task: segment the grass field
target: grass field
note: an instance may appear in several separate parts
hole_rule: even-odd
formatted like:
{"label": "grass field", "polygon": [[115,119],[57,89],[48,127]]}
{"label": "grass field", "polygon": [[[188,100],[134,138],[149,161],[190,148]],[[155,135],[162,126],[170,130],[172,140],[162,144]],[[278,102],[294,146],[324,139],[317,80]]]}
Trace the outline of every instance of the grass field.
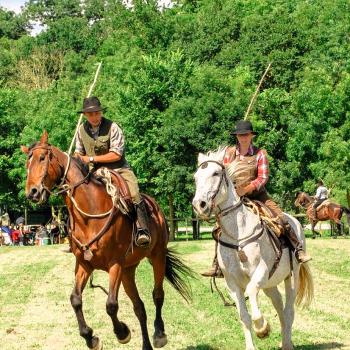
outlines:
{"label": "grass field", "polygon": [[[76,319],[70,304],[69,299],[73,284],[74,256],[60,252],[63,246],[45,246],[41,247],[0,247],[0,349],[5,350],[27,349],[60,350],[86,350],[85,342],[79,335]],[[293,337],[296,350],[333,349],[350,349],[350,239],[318,239],[308,241],[308,250],[314,258],[311,265],[315,284],[315,300],[309,310],[297,310]],[[189,305],[176,293],[168,283],[165,284],[166,298],[164,309],[164,320],[169,342],[165,349],[198,350],[235,350],[244,349],[244,340],[235,308],[224,308],[218,296],[210,291],[209,280],[200,277],[191,282],[193,293],[193,302]],[[87,322],[103,340],[105,350],[116,349],[141,349],[140,330],[130,302],[121,289],[119,318],[128,324],[132,332],[132,340],[126,345],[120,345],[114,337],[110,320],[105,311],[106,295],[101,291],[87,288],[84,293],[84,308]],[[198,273],[210,265],[214,243],[209,240],[173,243],[186,262]],[[140,294],[146,305],[148,315],[149,333],[153,333],[154,308],[151,296],[152,285],[151,268],[146,260],[139,266],[137,278]],[[272,333],[268,339],[255,341],[259,350],[277,349],[280,341],[278,319],[270,303],[261,292],[260,303],[272,326]],[[107,286],[107,274],[97,271],[95,281]]]}

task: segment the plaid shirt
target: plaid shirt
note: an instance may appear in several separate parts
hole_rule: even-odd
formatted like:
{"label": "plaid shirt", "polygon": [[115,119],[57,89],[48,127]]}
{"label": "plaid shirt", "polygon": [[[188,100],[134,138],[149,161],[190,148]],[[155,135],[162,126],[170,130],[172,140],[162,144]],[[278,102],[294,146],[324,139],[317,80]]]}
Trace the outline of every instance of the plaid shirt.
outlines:
{"label": "plaid shirt", "polygon": [[[267,155],[265,151],[258,149],[257,154],[257,178],[250,183],[255,187],[256,190],[260,190],[267,182],[269,177],[269,166]],[[226,152],[223,162],[225,166],[231,163],[233,159],[229,152]],[[255,147],[251,144],[246,155],[253,156]],[[241,157],[238,159],[243,159],[245,155],[241,155],[239,147],[238,145],[236,148],[236,157]]]}

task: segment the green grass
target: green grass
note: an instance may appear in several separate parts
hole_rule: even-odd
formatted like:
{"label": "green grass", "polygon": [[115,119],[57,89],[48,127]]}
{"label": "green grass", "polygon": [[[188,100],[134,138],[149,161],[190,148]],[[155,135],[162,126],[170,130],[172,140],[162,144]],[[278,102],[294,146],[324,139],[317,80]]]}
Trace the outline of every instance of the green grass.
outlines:
{"label": "green grass", "polygon": [[[27,349],[54,350],[68,349],[81,350],[86,349],[84,341],[79,335],[77,324],[69,299],[73,285],[74,255],[61,253],[59,245],[48,247],[10,247],[0,248],[0,322],[1,350]],[[349,325],[350,321],[350,306],[348,301],[350,266],[350,239],[317,239],[307,241],[309,253],[313,256],[312,267],[315,285],[315,301],[309,310],[297,310],[293,336],[296,350],[334,349],[350,349]],[[236,309],[231,307],[224,307],[218,295],[211,293],[209,280],[199,276],[191,282],[193,301],[187,304],[169,284],[165,283],[166,298],[163,310],[166,331],[169,342],[165,349],[190,350],[237,350],[244,349],[244,339]],[[121,346],[113,335],[111,322],[105,311],[106,297],[102,291],[88,288],[84,292],[84,310],[87,322],[103,340],[105,349],[141,349],[141,342],[139,326],[130,302],[121,289],[119,300],[119,317],[131,327],[132,338],[129,344]],[[181,255],[182,259],[198,273],[210,266],[213,253],[214,242],[209,240],[177,242],[171,244]],[[137,283],[148,314],[148,323],[150,335],[153,331],[153,321],[155,310],[151,295],[153,286],[151,265],[145,260],[137,270]],[[255,341],[258,350],[277,350],[280,340],[279,325],[276,313],[265,296],[261,293],[260,301],[261,309],[272,325],[272,333],[268,339]],[[98,271],[95,275],[95,282],[108,286],[108,275]],[[218,284],[224,291],[224,283],[221,279]]]}

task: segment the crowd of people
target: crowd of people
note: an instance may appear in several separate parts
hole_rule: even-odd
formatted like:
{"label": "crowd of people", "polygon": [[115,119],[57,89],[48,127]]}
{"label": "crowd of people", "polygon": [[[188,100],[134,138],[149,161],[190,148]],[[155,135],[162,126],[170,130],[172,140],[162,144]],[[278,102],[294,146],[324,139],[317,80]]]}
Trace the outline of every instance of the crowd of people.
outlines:
{"label": "crowd of people", "polygon": [[0,245],[16,245],[18,246],[29,245],[59,244],[62,234],[60,231],[59,225],[54,222],[50,224],[32,225],[24,225],[23,223],[7,225],[0,226]]}

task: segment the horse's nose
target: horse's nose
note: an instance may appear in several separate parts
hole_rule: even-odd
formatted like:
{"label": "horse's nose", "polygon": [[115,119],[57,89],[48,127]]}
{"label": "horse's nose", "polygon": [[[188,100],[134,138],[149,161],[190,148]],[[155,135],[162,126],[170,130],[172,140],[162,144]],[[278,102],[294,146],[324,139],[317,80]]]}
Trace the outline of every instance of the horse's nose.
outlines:
{"label": "horse's nose", "polygon": [[33,188],[32,186],[27,194],[27,199],[32,200],[38,199],[37,198],[39,194],[39,191],[37,187],[35,186],[33,186]]}
{"label": "horse's nose", "polygon": [[207,207],[207,203],[204,201],[200,201],[200,205],[199,203],[201,209],[205,209]]}

